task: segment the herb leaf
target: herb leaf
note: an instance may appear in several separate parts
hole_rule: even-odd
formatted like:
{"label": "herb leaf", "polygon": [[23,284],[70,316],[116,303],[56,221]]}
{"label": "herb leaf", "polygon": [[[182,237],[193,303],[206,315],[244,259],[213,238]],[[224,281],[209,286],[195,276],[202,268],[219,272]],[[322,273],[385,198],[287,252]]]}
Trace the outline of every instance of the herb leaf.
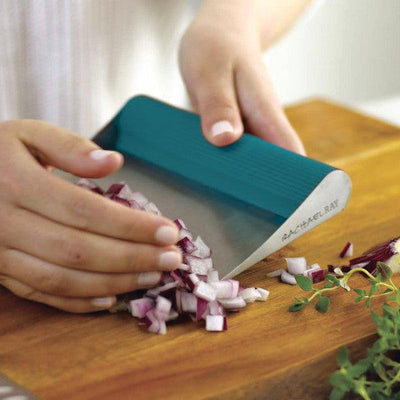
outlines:
{"label": "herb leaf", "polygon": [[330,299],[329,298],[325,296],[321,296],[318,300],[315,306],[316,310],[317,310],[322,313],[326,313],[328,311],[330,303]]}
{"label": "herb leaf", "polygon": [[297,283],[302,290],[307,291],[311,291],[312,289],[312,284],[313,284],[311,279],[303,275],[297,274],[295,277]]}

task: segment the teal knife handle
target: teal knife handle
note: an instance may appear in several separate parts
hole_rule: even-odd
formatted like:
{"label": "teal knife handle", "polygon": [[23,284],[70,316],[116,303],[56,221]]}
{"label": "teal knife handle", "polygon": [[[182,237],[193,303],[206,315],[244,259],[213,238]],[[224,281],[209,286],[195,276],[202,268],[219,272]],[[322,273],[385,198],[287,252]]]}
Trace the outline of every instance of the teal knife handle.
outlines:
{"label": "teal knife handle", "polygon": [[245,202],[249,204],[274,213],[286,218],[290,216],[327,174],[336,168],[276,146],[250,134],[246,134],[237,142],[229,146],[221,148],[216,147],[207,142],[202,135],[199,116],[145,96],[137,96],[128,101],[109,126],[113,131],[111,143],[116,150],[145,161]]}

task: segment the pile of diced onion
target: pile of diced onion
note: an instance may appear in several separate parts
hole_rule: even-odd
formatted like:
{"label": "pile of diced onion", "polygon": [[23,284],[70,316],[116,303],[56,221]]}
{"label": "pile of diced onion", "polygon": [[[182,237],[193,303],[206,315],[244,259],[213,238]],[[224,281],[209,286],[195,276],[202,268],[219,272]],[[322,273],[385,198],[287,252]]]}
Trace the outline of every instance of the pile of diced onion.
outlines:
{"label": "pile of diced onion", "polygon": [[[154,333],[165,334],[167,330],[166,323],[176,319],[182,315],[187,315],[194,321],[205,320],[205,326],[207,331],[223,331],[227,329],[226,312],[236,311],[255,301],[265,301],[269,295],[269,291],[261,288],[244,288],[240,286],[239,281],[231,279],[220,280],[217,270],[213,268],[210,249],[199,235],[195,240],[185,224],[181,219],[176,219],[175,222],[179,230],[180,236],[177,246],[181,249],[183,256],[183,264],[177,269],[171,272],[164,272],[159,286],[143,291],[137,291],[139,297],[119,304],[120,309],[126,309],[143,324],[147,326],[149,331]],[[160,211],[155,204],[151,202],[139,192],[132,192],[125,183],[112,184],[105,192],[93,182],[86,179],[80,179],[78,185],[129,207],[161,215]]]}

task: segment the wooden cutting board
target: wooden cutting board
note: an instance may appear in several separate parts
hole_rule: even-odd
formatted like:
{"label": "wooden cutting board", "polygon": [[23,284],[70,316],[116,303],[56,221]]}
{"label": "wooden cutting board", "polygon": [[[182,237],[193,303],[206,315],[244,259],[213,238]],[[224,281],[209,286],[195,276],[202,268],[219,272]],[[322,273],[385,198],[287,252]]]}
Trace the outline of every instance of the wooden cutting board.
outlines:
{"label": "wooden cutting board", "polygon": [[[381,241],[400,235],[400,129],[324,101],[316,100],[287,108],[288,116],[303,139],[310,157],[332,164],[347,171],[353,180],[353,195],[345,211],[239,276],[243,285],[264,287],[272,291],[267,303],[255,303],[228,318],[229,331],[222,333],[207,333],[201,325],[190,322],[170,326],[166,336],[150,334],[138,327],[135,320],[125,313],[114,315],[106,313],[87,315],[73,315],[19,299],[0,287],[0,371],[41,398],[58,400],[71,399],[268,399],[325,399],[331,390],[326,378],[336,369],[335,357],[339,347],[349,345],[354,356],[362,356],[366,345],[374,341],[374,327],[367,308],[354,302],[354,296],[341,291],[332,296],[330,313],[323,315],[310,308],[295,314],[286,311],[294,297],[302,294],[299,288],[279,283],[276,278],[266,278],[267,273],[284,265],[283,257],[305,256],[311,264],[317,262],[324,267],[329,263],[341,263],[338,254],[348,239],[354,243],[356,255]],[[366,281],[357,276],[357,286],[366,287]]]}

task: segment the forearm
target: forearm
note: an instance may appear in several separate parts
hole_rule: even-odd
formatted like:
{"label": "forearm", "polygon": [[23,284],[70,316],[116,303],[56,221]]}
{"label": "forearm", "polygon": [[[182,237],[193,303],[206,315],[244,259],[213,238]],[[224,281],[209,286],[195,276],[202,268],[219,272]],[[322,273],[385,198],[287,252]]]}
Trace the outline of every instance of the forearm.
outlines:
{"label": "forearm", "polygon": [[235,30],[239,30],[247,34],[256,35],[257,41],[262,49],[266,49],[289,29],[305,8],[312,0],[204,0],[202,3],[197,15],[198,19],[212,20],[216,24],[224,24]]}

